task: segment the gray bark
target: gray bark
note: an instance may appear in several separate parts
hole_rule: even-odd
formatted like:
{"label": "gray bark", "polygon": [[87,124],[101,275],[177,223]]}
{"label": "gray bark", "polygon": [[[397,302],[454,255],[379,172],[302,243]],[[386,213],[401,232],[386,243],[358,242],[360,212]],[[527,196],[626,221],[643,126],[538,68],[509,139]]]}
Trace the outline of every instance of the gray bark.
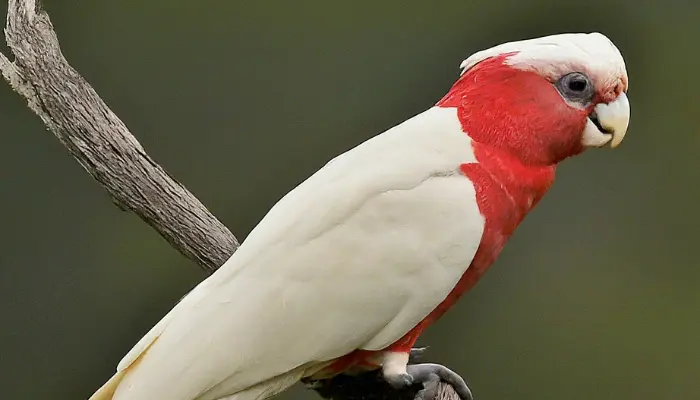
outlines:
{"label": "gray bark", "polygon": [[109,108],[90,85],[68,63],[61,53],[58,40],[48,16],[34,0],[10,0],[5,32],[7,43],[14,55],[14,62],[0,54],[0,69],[12,88],[26,99],[30,108],[40,117],[50,131],[63,143],[70,153],[104,188],[121,208],[133,211],[152,227],[176,249],[208,271],[213,272],[234,252],[238,245],[236,238],[198,199],[151,158],[121,120]]}
{"label": "gray bark", "polygon": [[[15,61],[0,52],[0,71],[12,88],[27,101],[29,107],[92,177],[105,189],[120,208],[132,211],[152,227],[176,249],[208,272],[213,272],[227,260],[238,247],[238,242],[232,233],[191,193],[151,158],[121,120],[110,109],[85,79],[64,58],[54,29],[47,13],[42,10],[37,0],[9,0],[5,37]],[[345,376],[310,384],[321,396],[338,400],[383,399],[412,400],[416,390],[396,391],[386,385],[374,371],[360,376]],[[458,400],[458,396],[449,385],[441,384],[438,400]]]}

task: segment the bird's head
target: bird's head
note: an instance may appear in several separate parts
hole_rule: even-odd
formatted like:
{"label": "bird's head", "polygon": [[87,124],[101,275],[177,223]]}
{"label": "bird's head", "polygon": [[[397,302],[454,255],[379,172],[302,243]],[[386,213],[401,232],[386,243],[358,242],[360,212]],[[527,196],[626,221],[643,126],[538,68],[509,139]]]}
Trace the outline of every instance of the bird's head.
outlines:
{"label": "bird's head", "polygon": [[628,79],[623,57],[615,45],[601,33],[555,35],[503,44],[475,53],[462,63],[462,75],[437,106],[456,107],[463,128],[475,142],[506,152],[528,165],[553,165],[590,147],[618,146],[625,135],[629,123],[630,109],[627,97]]}

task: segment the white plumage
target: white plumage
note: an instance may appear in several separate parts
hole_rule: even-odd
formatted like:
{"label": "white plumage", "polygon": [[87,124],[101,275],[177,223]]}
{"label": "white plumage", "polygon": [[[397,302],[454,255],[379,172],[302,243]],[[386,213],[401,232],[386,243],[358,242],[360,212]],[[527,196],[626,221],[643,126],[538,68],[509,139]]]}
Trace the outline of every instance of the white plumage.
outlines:
{"label": "white plumage", "polygon": [[[358,349],[383,350],[409,332],[447,297],[471,263],[485,229],[472,182],[459,171],[460,165],[476,162],[470,137],[463,130],[455,108],[434,107],[338,156],[279,201],[252,232],[238,250],[220,269],[200,284],[147,333],[119,363],[117,372],[90,400],[258,400],[276,394],[335,359]],[[627,76],[621,54],[603,34],[566,34],[505,44],[475,54],[463,63],[465,70],[494,55],[515,52],[507,62],[517,69],[530,70],[549,78],[574,67],[588,73],[605,88],[626,90]],[[624,93],[616,93],[617,101],[596,106],[603,132],[590,119],[580,139],[585,146],[620,142],[627,128],[630,108]],[[405,369],[405,360],[389,366],[397,376]]]}
{"label": "white plumage", "polygon": [[474,186],[458,170],[460,164],[475,162],[469,137],[462,131],[454,108],[432,108],[338,156],[279,201],[262,220],[237,251],[219,270],[199,285],[168,313],[120,362],[117,375],[92,399],[137,400],[214,400],[226,398],[253,399],[285,389],[318,365],[358,349],[381,350],[400,338],[425,317],[447,296],[469,265],[480,241],[484,222],[476,204]]}

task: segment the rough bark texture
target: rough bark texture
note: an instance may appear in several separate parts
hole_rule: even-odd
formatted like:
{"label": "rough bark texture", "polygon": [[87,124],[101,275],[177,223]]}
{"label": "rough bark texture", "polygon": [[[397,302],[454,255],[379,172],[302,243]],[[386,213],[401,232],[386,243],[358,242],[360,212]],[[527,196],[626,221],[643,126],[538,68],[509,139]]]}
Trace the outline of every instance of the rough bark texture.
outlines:
{"label": "rough bark texture", "polygon": [[7,42],[15,57],[13,64],[4,56],[0,57],[0,66],[4,76],[16,91],[27,99],[29,106],[81,164],[107,191],[121,208],[133,211],[162,235],[172,246],[210,272],[222,264],[234,251],[238,244],[232,233],[204,207],[200,201],[149,157],[121,120],[113,113],[90,85],[67,62],[61,52],[57,38],[47,14],[41,10],[35,0],[9,0],[7,27],[5,31]]}
{"label": "rough bark texture", "polygon": [[[151,158],[121,120],[113,113],[90,85],[68,63],[62,54],[57,37],[49,18],[36,0],[9,0],[7,22],[5,33],[7,43],[14,56],[14,62],[0,52],[0,71],[11,87],[27,101],[30,109],[40,117],[47,127],[61,142],[90,175],[102,185],[121,209],[133,211],[170,243],[174,248],[209,272],[213,272],[231,256],[238,246],[236,238],[195,196],[173,178]],[[323,397],[339,400],[412,400],[419,387],[398,391],[388,386],[375,372],[357,376],[339,376],[333,379],[306,383]],[[450,385],[440,384],[438,400],[458,400],[458,396]]]}

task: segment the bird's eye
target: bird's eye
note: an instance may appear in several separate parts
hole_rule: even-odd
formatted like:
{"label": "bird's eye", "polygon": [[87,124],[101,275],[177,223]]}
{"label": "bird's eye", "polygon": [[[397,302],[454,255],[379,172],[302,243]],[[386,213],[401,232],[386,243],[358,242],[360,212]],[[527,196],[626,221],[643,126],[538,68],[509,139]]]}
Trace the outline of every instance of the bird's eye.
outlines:
{"label": "bird's eye", "polygon": [[573,78],[568,82],[568,86],[571,91],[578,92],[583,92],[587,86],[587,82],[585,79],[577,78]]}
{"label": "bird's eye", "polygon": [[593,85],[585,74],[577,72],[573,72],[563,76],[557,81],[555,85],[561,94],[566,100],[582,104],[585,104],[591,101],[595,93]]}

